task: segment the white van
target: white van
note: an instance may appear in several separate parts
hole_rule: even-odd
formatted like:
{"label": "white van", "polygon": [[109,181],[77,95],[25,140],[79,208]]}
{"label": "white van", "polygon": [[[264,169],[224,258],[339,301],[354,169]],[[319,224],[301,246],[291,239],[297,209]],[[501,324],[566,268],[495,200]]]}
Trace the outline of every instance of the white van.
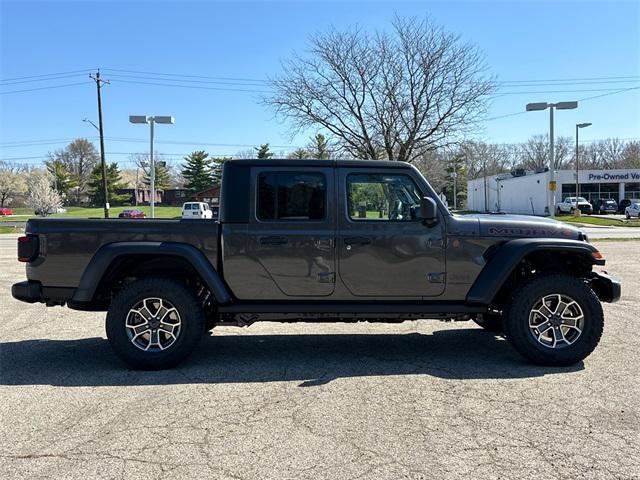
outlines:
{"label": "white van", "polygon": [[182,219],[212,219],[213,214],[207,203],[203,202],[188,202],[183,204],[182,211]]}

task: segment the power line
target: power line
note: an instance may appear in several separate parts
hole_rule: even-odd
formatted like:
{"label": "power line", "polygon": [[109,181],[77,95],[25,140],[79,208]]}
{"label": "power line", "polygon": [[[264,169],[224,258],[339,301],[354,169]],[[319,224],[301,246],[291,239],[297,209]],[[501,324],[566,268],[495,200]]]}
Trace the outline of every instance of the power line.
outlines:
{"label": "power line", "polygon": [[[629,91],[634,90],[640,89],[640,87],[631,87],[629,88],[621,89],[608,93],[587,97],[578,100],[578,102],[582,102],[602,97],[607,96],[613,95]],[[524,111],[520,111],[512,113],[503,115],[496,116],[487,119],[484,121],[491,121],[499,119],[504,118],[520,115],[528,112]]]}
{"label": "power line", "polygon": [[22,90],[18,90],[1,92],[0,91],[0,95],[28,92],[42,90],[60,88],[81,85],[85,85],[88,83],[86,82],[81,82],[66,84],[35,88]]}
{"label": "power line", "polygon": [[9,85],[28,83],[41,82],[60,79],[78,77],[85,75],[80,73],[79,74],[63,75],[54,77],[26,80],[7,82],[2,82],[2,86],[1,84],[0,87],[3,87]]}
{"label": "power line", "polygon": [[1,79],[0,82],[4,82],[9,81],[36,78],[52,76],[63,75],[75,73],[88,73],[94,69],[84,69],[82,70],[78,70],[62,72],[36,75],[21,77],[17,77],[5,79]]}
{"label": "power line", "polygon": [[511,80],[503,81],[503,83],[517,83],[552,82],[568,82],[590,80],[608,80],[631,79],[636,79],[640,78],[640,75],[633,75],[631,76],[622,76],[600,77],[579,77],[559,79],[551,79],[529,80]]}
{"label": "power line", "polygon": [[228,88],[218,87],[210,87],[194,85],[169,84],[163,83],[149,82],[115,79],[114,82],[135,84],[150,85],[171,87],[175,87],[195,89],[213,90],[222,91],[233,91],[237,92],[258,93],[270,93],[272,92],[259,90],[239,89]]}
{"label": "power line", "polygon": [[[157,144],[178,145],[207,146],[222,147],[245,148],[253,148],[260,144],[260,142],[249,144],[241,144],[219,143],[200,141],[188,141],[163,140],[154,142]],[[0,149],[5,148],[18,148],[63,143],[72,141],[76,138],[68,138],[66,139],[56,139],[28,140],[9,142],[0,145]],[[148,139],[120,137],[105,137],[105,140],[113,142],[147,143]],[[299,145],[270,145],[271,148],[284,149],[289,149],[304,148]],[[94,140],[98,137],[81,137],[89,140]]]}
{"label": "power line", "polygon": [[135,79],[156,80],[165,82],[168,81],[188,83],[205,84],[212,84],[231,85],[240,86],[259,87],[264,85],[258,85],[251,83],[236,81],[207,80],[180,79],[174,78],[153,77],[136,75],[120,74],[114,74],[110,75],[111,78],[118,77],[131,78]]}
{"label": "power line", "polygon": [[635,90],[640,89],[640,87],[629,87],[631,88],[622,89],[614,92],[598,95],[593,96],[580,99],[579,101],[584,101],[602,97],[612,95],[619,93],[626,92],[631,90]]}
{"label": "power line", "polygon": [[179,77],[196,78],[216,80],[242,81],[249,82],[264,83],[268,83],[268,80],[264,79],[256,79],[246,78],[230,77],[208,76],[201,75],[179,74],[172,73],[152,72],[132,70],[119,69],[115,69],[105,68],[104,71],[114,72],[133,73],[145,75],[155,75],[162,76]]}
{"label": "power line", "polygon": [[[508,92],[500,92],[500,96],[505,95],[515,95],[530,94],[553,93],[570,93],[591,92],[614,91],[620,91],[620,88],[608,88],[604,89],[580,89],[558,90],[530,91]],[[636,88],[640,88],[640,87],[631,87],[630,89]]]}

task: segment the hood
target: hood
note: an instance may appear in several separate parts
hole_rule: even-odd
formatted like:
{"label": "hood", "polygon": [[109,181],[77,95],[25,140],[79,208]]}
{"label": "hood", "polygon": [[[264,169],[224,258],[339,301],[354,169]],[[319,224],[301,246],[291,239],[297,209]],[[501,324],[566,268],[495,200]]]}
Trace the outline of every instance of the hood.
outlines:
{"label": "hood", "polygon": [[484,214],[471,215],[478,219],[480,232],[480,236],[501,237],[527,237],[546,238],[583,239],[584,235],[579,229],[569,224],[548,218],[522,215]]}

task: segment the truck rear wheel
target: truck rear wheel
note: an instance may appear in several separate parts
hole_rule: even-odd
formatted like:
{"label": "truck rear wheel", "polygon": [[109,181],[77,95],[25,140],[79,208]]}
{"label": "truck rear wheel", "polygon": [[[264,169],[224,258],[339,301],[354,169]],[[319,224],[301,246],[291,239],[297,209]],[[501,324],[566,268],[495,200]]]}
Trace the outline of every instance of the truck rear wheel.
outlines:
{"label": "truck rear wheel", "polygon": [[113,300],[109,309],[106,320],[106,331],[108,339],[118,356],[132,368],[153,370],[170,368],[181,362],[194,350],[202,336],[205,324],[204,314],[195,296],[181,283],[169,278],[148,278],[133,282],[122,289]]}
{"label": "truck rear wheel", "polygon": [[596,347],[602,335],[604,323],[602,307],[595,293],[584,281],[565,274],[550,274],[541,276],[521,286],[515,293],[505,312],[505,333],[507,338],[517,351],[532,362],[543,365],[560,366],[571,365],[586,358]]}

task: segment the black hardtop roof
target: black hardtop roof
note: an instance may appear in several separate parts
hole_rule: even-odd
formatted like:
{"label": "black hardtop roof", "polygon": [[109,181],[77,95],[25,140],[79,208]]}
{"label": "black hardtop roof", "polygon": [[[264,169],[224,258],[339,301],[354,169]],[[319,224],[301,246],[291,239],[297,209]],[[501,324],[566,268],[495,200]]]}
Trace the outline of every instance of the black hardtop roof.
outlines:
{"label": "black hardtop roof", "polygon": [[409,168],[410,164],[400,161],[376,160],[331,160],[309,159],[233,159],[226,162],[236,165],[254,166],[293,167],[305,166],[314,167],[353,167],[376,168]]}

